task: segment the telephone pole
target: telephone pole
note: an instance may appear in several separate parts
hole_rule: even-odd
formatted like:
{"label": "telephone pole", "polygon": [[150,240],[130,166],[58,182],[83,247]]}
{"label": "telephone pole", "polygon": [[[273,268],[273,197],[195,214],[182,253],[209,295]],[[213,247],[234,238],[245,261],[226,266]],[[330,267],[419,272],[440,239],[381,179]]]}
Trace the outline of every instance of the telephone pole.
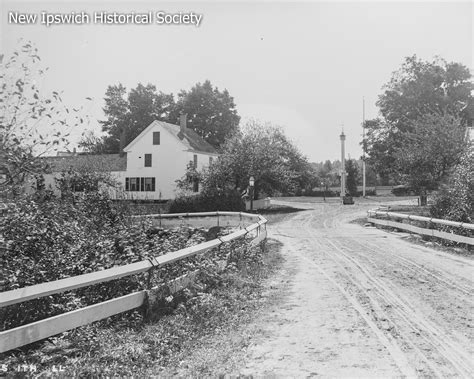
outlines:
{"label": "telephone pole", "polygon": [[362,123],[363,133],[363,146],[362,144],[363,150],[362,164],[363,178],[363,196],[365,199],[366,195],[366,164],[365,159],[366,161],[365,150],[365,100],[363,96],[363,119]]}

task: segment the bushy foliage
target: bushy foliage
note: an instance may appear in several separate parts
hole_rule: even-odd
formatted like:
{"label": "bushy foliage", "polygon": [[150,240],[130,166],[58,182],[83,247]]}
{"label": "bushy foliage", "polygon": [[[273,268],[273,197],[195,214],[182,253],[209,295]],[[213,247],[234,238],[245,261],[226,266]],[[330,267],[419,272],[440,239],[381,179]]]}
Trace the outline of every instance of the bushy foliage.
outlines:
{"label": "bushy foliage", "polygon": [[449,170],[457,164],[459,156],[460,137],[471,116],[466,111],[473,103],[472,93],[473,85],[469,68],[459,63],[446,61],[438,57],[431,61],[425,61],[413,56],[406,58],[399,70],[393,73],[391,79],[384,87],[384,91],[379,97],[377,104],[380,110],[380,118],[365,121],[366,135],[362,144],[368,155],[367,162],[373,166],[385,184],[391,181],[408,183],[421,193],[427,188],[435,188]]}
{"label": "bushy foliage", "polygon": [[237,113],[236,105],[233,98],[225,88],[222,92],[207,79],[204,83],[198,83],[188,91],[181,91],[178,95],[178,100],[176,104],[176,113],[186,114],[188,119],[187,127],[191,128],[205,140],[212,145],[218,148],[223,145],[228,138],[237,131],[239,127],[240,117]]}
{"label": "bushy foliage", "polygon": [[[0,220],[0,236],[4,239],[6,247],[0,257],[0,264],[2,271],[1,291],[6,291],[92,272],[143,260],[203,242],[207,238],[205,230],[184,228],[174,231],[154,227],[151,221],[131,222],[126,211],[110,200],[105,193],[94,191],[86,192],[74,197],[51,198],[46,201],[38,201],[36,196],[20,199],[11,205]],[[0,328],[7,329],[126,294],[145,287],[149,278],[139,274],[73,291],[46,297],[2,308]],[[199,258],[191,258],[161,270],[160,277],[154,275],[151,284],[156,285],[166,280],[203,264]]]}
{"label": "bushy foliage", "polygon": [[357,196],[357,184],[359,180],[359,171],[357,161],[352,159],[348,159],[345,164],[345,169],[347,173],[347,174],[346,188],[350,196]]}
{"label": "bushy foliage", "polygon": [[170,121],[176,118],[174,95],[158,91],[156,86],[150,83],[144,85],[140,82],[136,87],[131,89],[127,95],[127,89],[121,84],[108,86],[105,95],[105,106],[103,109],[107,120],[99,121],[106,135],[102,137],[97,137],[90,135],[83,139],[80,146],[85,148],[89,151],[97,153],[118,153],[135,138],[150,124],[155,120],[166,121]]}
{"label": "bushy foliage", "polygon": [[193,196],[185,196],[179,197],[172,201],[170,205],[169,212],[172,213],[218,211],[218,210],[225,211],[245,211],[245,204],[239,192],[230,190],[232,191],[222,192],[205,192],[201,194]]}
{"label": "bushy foliage", "polygon": [[202,173],[203,192],[214,192],[234,190],[243,191],[249,187],[249,179],[252,175],[255,179],[254,192],[254,198],[258,199],[262,196],[271,196],[277,193],[294,194],[300,189],[312,188],[317,185],[316,177],[310,164],[297,148],[285,135],[282,129],[268,124],[261,124],[253,120],[243,128],[241,132],[228,139],[222,148],[221,154],[218,160],[210,166],[208,170]]}
{"label": "bushy foliage", "polygon": [[462,156],[461,161],[455,169],[453,174],[447,184],[442,189],[435,198],[434,203],[430,209],[432,217],[440,218],[469,223],[474,223],[474,151],[472,146]]}
{"label": "bushy foliage", "polygon": [[306,197],[307,196],[316,197],[336,197],[340,196],[340,193],[329,189],[326,191],[318,189],[319,190],[313,190],[305,192]]}
{"label": "bushy foliage", "polygon": [[[68,199],[52,199],[38,203],[34,198],[20,199],[13,204],[0,220],[0,234],[5,241],[6,248],[1,257],[3,279],[2,290],[6,291],[108,268],[114,265],[128,263],[144,258],[146,253],[133,248],[122,243],[123,238],[134,241],[137,245],[145,239],[141,227],[127,224],[122,216],[113,206],[110,200],[98,193],[85,193],[74,203]],[[73,309],[84,304],[84,299],[76,294],[67,293],[44,298],[5,308],[3,314],[2,327],[7,328]],[[105,299],[115,293],[123,291],[136,279],[132,278],[107,286],[93,295],[89,300],[93,302]]]}
{"label": "bushy foliage", "polygon": [[409,184],[418,193],[425,189],[436,189],[449,172],[459,161],[461,154],[466,149],[465,138],[465,129],[462,125],[459,117],[449,115],[429,114],[423,116],[412,124],[411,130],[404,133],[404,143],[396,149],[396,165],[400,180]]}

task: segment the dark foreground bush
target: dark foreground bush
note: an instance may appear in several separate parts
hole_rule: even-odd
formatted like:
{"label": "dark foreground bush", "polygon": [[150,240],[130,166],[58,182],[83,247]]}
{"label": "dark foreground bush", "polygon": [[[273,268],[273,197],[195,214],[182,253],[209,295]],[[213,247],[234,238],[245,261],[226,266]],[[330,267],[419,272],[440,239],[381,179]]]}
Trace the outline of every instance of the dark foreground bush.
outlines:
{"label": "dark foreground bush", "polygon": [[222,211],[245,211],[245,204],[238,191],[226,193],[204,193],[193,196],[183,196],[176,199],[171,202],[169,210],[170,213],[199,212]]}
{"label": "dark foreground bush", "polygon": [[[130,222],[124,209],[98,193],[85,193],[80,198],[70,199],[51,199],[39,202],[32,198],[23,198],[13,203],[0,219],[0,236],[3,240],[0,251],[0,291],[9,291],[33,285],[88,273],[143,260],[206,241],[206,234],[204,230],[184,228],[175,232],[154,228],[149,221],[137,223]],[[146,274],[139,274],[77,290],[33,300],[0,309],[0,330],[5,330],[130,293],[136,290],[143,289],[147,282]],[[177,265],[162,270],[161,280],[177,271]],[[190,260],[183,263],[186,268],[193,267],[194,262]]]}

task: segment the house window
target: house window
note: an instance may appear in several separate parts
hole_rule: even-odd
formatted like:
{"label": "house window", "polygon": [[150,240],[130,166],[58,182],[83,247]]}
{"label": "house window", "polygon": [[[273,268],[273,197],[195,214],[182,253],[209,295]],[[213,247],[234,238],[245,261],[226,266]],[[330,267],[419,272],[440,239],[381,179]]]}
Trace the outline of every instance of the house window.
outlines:
{"label": "house window", "polygon": [[129,178],[130,180],[130,191],[138,191],[139,183],[139,178]]}
{"label": "house window", "polygon": [[147,167],[152,167],[152,154],[145,154],[144,166]]}
{"label": "house window", "polygon": [[145,191],[155,191],[155,178],[153,177],[149,177],[145,178]]}
{"label": "house window", "polygon": [[160,145],[160,132],[153,132],[153,145]]}
{"label": "house window", "polygon": [[212,165],[213,161],[213,157],[211,155],[209,158],[209,165]]}
{"label": "house window", "polygon": [[197,169],[198,157],[198,155],[196,154],[194,154],[194,159],[193,163],[194,165],[194,169]]}
{"label": "house window", "polygon": [[155,190],[155,178],[153,177],[146,177],[128,178],[129,177],[125,178],[125,191],[129,191],[154,192]]}

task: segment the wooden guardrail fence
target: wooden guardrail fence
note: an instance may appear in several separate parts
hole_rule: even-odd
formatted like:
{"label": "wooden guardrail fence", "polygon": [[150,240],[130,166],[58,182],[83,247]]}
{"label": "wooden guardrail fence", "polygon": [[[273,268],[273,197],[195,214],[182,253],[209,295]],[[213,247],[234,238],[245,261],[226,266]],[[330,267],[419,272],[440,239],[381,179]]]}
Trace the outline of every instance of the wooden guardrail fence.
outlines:
{"label": "wooden guardrail fence", "polygon": [[[203,212],[201,213],[190,213],[136,216],[152,218],[154,223],[165,224],[177,224],[196,225],[196,217],[202,218],[200,226],[240,226],[242,229],[210,241],[146,260],[100,271],[40,284],[0,293],[0,308],[38,298],[113,280],[159,268],[183,259],[200,253],[204,253],[225,243],[242,237],[251,232],[256,231],[256,237],[250,243],[254,246],[265,240],[267,235],[266,228],[267,221],[263,216],[241,212]],[[0,333],[0,353],[88,324],[130,310],[141,307],[146,300],[147,291],[143,290],[123,296],[15,328]],[[184,288],[194,274],[194,271],[189,278],[185,278],[188,274],[173,280],[166,284],[172,293]],[[244,228],[243,222],[249,219],[258,221]]]}
{"label": "wooden guardrail fence", "polygon": [[[465,236],[440,230],[433,227],[432,226],[438,225],[474,231],[474,224],[458,222],[447,220],[426,217],[378,210],[368,210],[367,221],[374,224],[391,227],[412,232],[417,234],[435,237],[469,245],[474,245],[474,238],[470,236]],[[429,228],[425,228],[411,224],[412,221],[424,223],[428,224]],[[402,222],[394,221],[395,220],[402,220]],[[474,232],[469,234],[474,235]]]}

